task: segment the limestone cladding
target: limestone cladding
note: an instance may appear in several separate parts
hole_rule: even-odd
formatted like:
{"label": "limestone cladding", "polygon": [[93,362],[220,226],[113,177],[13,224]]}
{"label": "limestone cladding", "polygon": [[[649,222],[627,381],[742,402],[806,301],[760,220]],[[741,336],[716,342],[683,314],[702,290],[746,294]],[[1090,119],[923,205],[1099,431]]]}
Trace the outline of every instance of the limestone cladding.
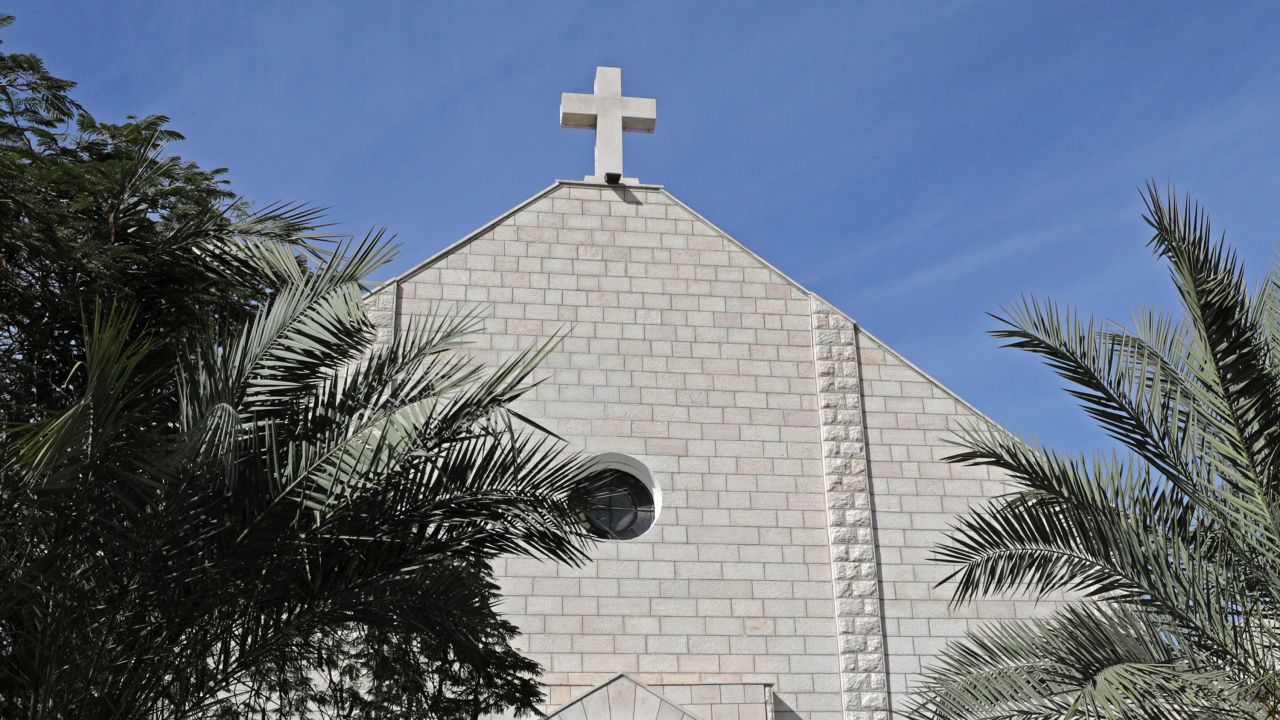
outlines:
{"label": "limestone cladding", "polygon": [[561,345],[543,363],[543,381],[521,408],[588,452],[619,452],[643,461],[661,489],[661,509],[652,530],[634,541],[600,543],[590,564],[578,569],[519,558],[498,562],[507,613],[522,629],[521,648],[545,667],[551,710],[571,699],[574,687],[593,686],[623,671],[653,685],[773,684],[778,719],[843,720],[814,367],[810,295],[754,257],[660,189],[603,187],[564,183],[403,280],[370,299],[399,311],[401,326],[443,305],[480,305],[485,315],[485,333],[477,339],[476,354],[491,361],[561,334]]}
{"label": "limestone cladding", "polygon": [[[562,182],[369,297],[369,309],[384,338],[442,307],[479,307],[485,323],[473,349],[481,360],[494,361],[558,335],[562,341],[541,367],[541,383],[521,407],[584,451],[625,453],[646,464],[661,490],[660,510],[652,530],[634,541],[601,543],[581,569],[517,558],[497,562],[507,613],[522,629],[521,648],[544,667],[551,711],[622,672],[652,686],[689,687],[770,686],[778,720],[879,720],[902,701],[908,683],[942,646],[980,620],[1032,615],[1029,603],[993,601],[951,610],[948,589],[933,587],[946,570],[928,559],[952,517],[1002,491],[998,477],[943,462],[953,430],[984,418],[833,309],[760,260],[658,187],[624,187]],[[707,704],[706,719],[736,717],[728,705]]]}
{"label": "limestone cladding", "polygon": [[772,708],[773,704],[772,688],[765,684],[752,684],[730,683],[720,684],[651,686],[654,690],[700,718],[732,720],[773,720]]}
{"label": "limestone cladding", "polygon": [[919,671],[933,661],[948,641],[962,637],[969,629],[988,621],[1042,616],[1053,610],[1057,602],[994,598],[959,607],[950,607],[951,586],[936,587],[950,569],[931,560],[935,547],[958,516],[1009,490],[996,470],[946,463],[943,458],[958,451],[953,439],[965,428],[992,423],[866,332],[859,333],[864,408],[879,557],[889,683],[894,707],[899,709]]}

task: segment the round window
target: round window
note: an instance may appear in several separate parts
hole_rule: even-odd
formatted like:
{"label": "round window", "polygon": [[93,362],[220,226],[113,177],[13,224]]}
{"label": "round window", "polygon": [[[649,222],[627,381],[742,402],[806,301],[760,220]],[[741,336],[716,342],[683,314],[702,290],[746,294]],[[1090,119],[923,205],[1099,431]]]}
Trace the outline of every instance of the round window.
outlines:
{"label": "round window", "polygon": [[638,537],[652,526],[656,513],[654,496],[648,486],[636,476],[625,470],[614,467],[597,470],[586,477],[577,500],[578,505],[590,532],[600,538],[626,540]]}

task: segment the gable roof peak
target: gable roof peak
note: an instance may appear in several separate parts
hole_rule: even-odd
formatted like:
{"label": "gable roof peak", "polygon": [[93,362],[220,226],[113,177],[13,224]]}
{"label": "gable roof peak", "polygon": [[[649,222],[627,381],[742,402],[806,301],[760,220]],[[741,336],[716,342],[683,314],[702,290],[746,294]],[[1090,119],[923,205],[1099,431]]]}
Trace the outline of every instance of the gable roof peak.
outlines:
{"label": "gable roof peak", "polygon": [[700,720],[697,716],[669,700],[642,682],[626,673],[620,673],[568,703],[547,717],[559,720],[596,720],[601,717],[627,718],[631,720]]}

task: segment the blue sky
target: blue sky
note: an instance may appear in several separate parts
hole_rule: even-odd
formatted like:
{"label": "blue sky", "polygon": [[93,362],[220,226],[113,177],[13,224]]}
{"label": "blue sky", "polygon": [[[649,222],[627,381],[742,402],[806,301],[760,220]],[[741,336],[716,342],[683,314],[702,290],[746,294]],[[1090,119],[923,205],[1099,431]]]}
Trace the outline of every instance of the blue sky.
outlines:
{"label": "blue sky", "polygon": [[302,200],[331,208],[331,218],[349,232],[382,225],[397,233],[404,250],[387,275],[415,263],[559,178],[578,178],[592,171],[592,134],[557,127],[559,93],[590,91],[595,65],[622,66],[624,94],[658,98],[657,134],[626,137],[627,174],[660,184],[803,284],[839,305],[877,335],[1008,427],[1064,447],[1095,447],[1105,442],[1033,358],[998,348],[987,313],[1025,293],[1054,298],[1118,320],[1145,306],[1173,307],[1166,271],[1148,253],[1137,188],[1149,177],[1199,197],[1258,276],[1273,257],[1280,220],[1280,3],[936,2],[864,3],[628,2],[421,3],[417,2],[44,2],[18,2],[5,48],[42,54],[54,72],[80,83],[76,97],[102,120],[160,112],[189,138],[173,150],[206,166],[228,167],[234,188],[255,201]]}

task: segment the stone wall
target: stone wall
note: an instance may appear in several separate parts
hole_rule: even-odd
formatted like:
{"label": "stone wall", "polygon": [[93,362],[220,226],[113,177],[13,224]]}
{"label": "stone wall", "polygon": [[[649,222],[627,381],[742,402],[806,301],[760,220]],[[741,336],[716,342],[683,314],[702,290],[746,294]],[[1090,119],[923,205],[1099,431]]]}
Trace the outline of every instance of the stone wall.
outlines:
{"label": "stone wall", "polygon": [[767,684],[726,683],[702,685],[656,685],[650,687],[666,698],[698,717],[716,720],[773,720],[773,698],[772,687]]}
{"label": "stone wall", "polygon": [[647,465],[662,492],[661,508],[653,529],[634,541],[600,543],[590,564],[578,569],[515,558],[497,563],[506,600],[503,609],[522,628],[523,649],[546,668],[552,709],[570,700],[574,688],[595,685],[622,671],[654,685],[773,684],[779,720],[843,720],[813,355],[810,296],[657,188],[605,188],[565,182],[399,282],[401,324],[443,302],[481,303],[486,316],[476,353],[491,360],[564,332],[564,341],[543,365],[544,381],[521,408],[588,452],[626,453]]}
{"label": "stone wall", "polygon": [[950,442],[963,427],[991,422],[869,334],[858,333],[867,439],[880,561],[881,596],[883,601],[888,678],[894,707],[900,709],[912,682],[950,640],[957,639],[980,622],[1046,614],[1053,606],[1028,600],[989,599],[956,608],[950,607],[951,587],[936,585],[950,572],[947,566],[931,561],[935,548],[957,516],[1008,490],[995,470],[957,465],[942,460],[959,449]]}
{"label": "stone wall", "polygon": [[[507,613],[522,629],[522,649],[544,666],[551,711],[621,672],[663,688],[772,687],[772,707],[778,720],[879,720],[900,705],[913,678],[945,644],[979,621],[1036,614],[1030,602],[988,601],[952,611],[949,589],[933,587],[947,570],[929,560],[953,517],[1004,489],[987,471],[942,463],[954,429],[984,418],[833,309],[767,265],[658,187],[607,187],[563,181],[370,297],[368,306],[384,337],[443,306],[479,305],[485,326],[473,349],[480,359],[492,362],[561,334],[564,340],[541,367],[542,383],[520,407],[584,451],[624,453],[647,465],[662,493],[654,528],[637,540],[600,543],[588,565],[576,569],[520,558],[497,562]],[[732,717],[739,702],[697,704],[706,720]]]}

